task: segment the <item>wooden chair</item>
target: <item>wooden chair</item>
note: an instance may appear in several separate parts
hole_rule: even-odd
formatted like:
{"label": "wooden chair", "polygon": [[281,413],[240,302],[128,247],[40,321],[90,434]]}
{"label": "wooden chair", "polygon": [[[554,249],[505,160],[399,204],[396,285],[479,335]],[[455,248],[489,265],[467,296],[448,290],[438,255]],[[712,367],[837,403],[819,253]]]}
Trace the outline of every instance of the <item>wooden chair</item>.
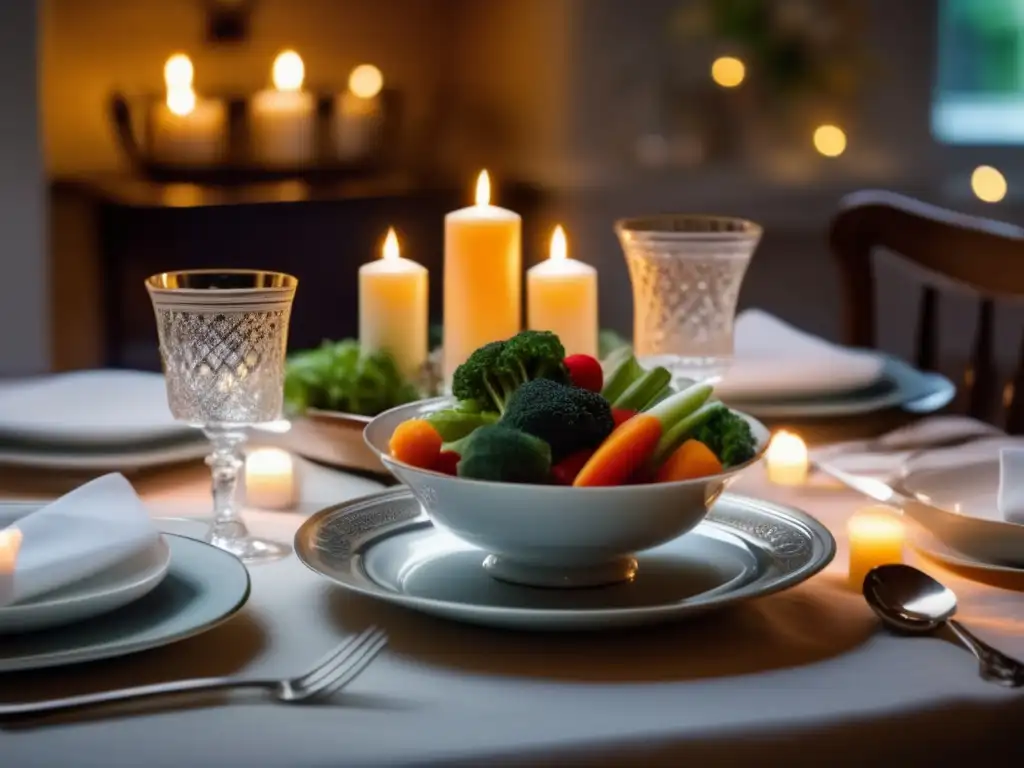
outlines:
{"label": "wooden chair", "polygon": [[1005,408],[1005,428],[1013,434],[1024,433],[1024,339],[1013,380],[1002,396],[993,349],[994,302],[1000,299],[1024,298],[1024,228],[957,213],[891,192],[867,190],[845,196],[830,226],[830,247],[838,262],[841,278],[845,343],[868,348],[876,346],[874,266],[872,256],[874,248],[882,248],[923,270],[923,291],[916,336],[916,365],[923,370],[935,370],[938,365],[937,319],[940,288],[927,277],[936,275],[964,286],[979,297],[978,323],[973,349],[963,380],[968,385],[966,410],[969,415],[988,421],[997,421],[999,412]]}

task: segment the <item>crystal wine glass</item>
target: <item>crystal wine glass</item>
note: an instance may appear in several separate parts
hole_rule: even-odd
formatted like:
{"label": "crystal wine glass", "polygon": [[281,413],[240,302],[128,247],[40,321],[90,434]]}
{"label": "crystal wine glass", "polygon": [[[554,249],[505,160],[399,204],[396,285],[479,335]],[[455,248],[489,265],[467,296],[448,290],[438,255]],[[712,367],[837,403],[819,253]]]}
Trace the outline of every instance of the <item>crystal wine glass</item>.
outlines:
{"label": "crystal wine glass", "polygon": [[207,464],[211,467],[214,519],[206,540],[249,563],[266,562],[289,554],[289,545],[250,537],[236,504],[244,444],[249,427],[278,420],[282,414],[286,348],[291,307],[298,279],[286,274],[253,270],[198,270],[156,274],[145,281],[154,308],[170,409],[175,418],[203,431],[213,445]]}
{"label": "crystal wine glass", "polygon": [[661,365],[671,371],[675,385],[722,376],[730,367],[734,351],[733,328],[739,291],[751,257],[761,237],[762,227],[749,221],[726,217],[677,214],[650,216],[620,220],[614,225],[628,264],[634,300],[634,349],[639,360],[649,366]]}

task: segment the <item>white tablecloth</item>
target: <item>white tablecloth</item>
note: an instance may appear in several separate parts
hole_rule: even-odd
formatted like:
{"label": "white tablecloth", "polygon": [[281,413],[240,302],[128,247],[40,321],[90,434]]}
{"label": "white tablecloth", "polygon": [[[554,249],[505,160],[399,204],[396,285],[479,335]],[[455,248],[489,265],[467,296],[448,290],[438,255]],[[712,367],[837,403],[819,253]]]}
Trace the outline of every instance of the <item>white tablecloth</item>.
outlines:
{"label": "white tablecloth", "polygon": [[[252,568],[252,598],[240,615],[216,630],[173,646],[107,662],[0,678],[0,697],[17,700],[181,677],[233,673],[288,676],[299,673],[340,638],[375,622],[390,632],[390,647],[349,690],[325,706],[288,707],[248,697],[160,711],[135,711],[22,731],[0,730],[0,766],[77,766],[265,766],[590,764],[700,766],[751,763],[785,766],[939,764],[972,757],[986,765],[1017,764],[1024,755],[1024,740],[1015,737],[1024,716],[1024,694],[981,681],[967,652],[943,639],[894,637],[881,629],[859,596],[845,587],[846,551],[843,521],[863,501],[848,491],[821,488],[792,491],[768,486],[755,468],[735,490],[801,506],[830,526],[840,542],[837,558],[828,570],[800,588],[683,624],[604,634],[540,635],[474,628],[438,620],[348,595],[307,571],[295,558]],[[1024,656],[1024,596],[1012,589],[1024,583],[983,586],[927,564],[960,594],[962,620],[1004,650]],[[206,485],[200,471],[142,489],[160,515],[196,514],[205,509]],[[306,480],[304,512],[369,491],[371,482],[318,470]],[[249,518],[257,533],[288,538],[302,519],[299,513],[253,513]]]}

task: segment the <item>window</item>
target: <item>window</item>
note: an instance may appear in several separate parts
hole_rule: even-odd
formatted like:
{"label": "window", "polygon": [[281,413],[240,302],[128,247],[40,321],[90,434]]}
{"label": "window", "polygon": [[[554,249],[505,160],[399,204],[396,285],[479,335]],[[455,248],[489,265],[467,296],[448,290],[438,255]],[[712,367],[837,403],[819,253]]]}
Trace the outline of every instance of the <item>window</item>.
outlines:
{"label": "window", "polygon": [[1024,0],[942,0],[939,16],[937,78],[932,111],[932,132],[943,143],[967,145],[1024,144]]}

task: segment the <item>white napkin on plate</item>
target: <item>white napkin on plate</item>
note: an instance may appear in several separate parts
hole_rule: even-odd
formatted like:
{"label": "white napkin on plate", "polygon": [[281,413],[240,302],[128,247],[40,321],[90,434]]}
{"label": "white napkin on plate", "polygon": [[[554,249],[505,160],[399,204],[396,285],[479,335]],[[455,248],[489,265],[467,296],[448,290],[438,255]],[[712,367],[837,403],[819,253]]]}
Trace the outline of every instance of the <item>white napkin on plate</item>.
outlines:
{"label": "white napkin on plate", "polygon": [[108,474],[92,481],[20,519],[0,533],[0,607],[25,601],[103,571],[151,546],[158,540],[159,532],[150,517],[147,509],[127,479],[119,474]]}
{"label": "white napkin on plate", "polygon": [[998,500],[998,509],[1004,520],[1011,523],[1024,524],[1024,448],[1016,447],[1007,447],[1000,450],[1000,466]]}
{"label": "white napkin on plate", "polygon": [[880,378],[884,365],[884,357],[870,352],[848,349],[804,332],[761,310],[749,308],[738,315],[734,326],[734,360],[723,381],[716,386],[716,394],[726,400],[755,402],[781,398],[818,396],[851,391],[869,386]]}
{"label": "white napkin on plate", "polygon": [[920,450],[940,450],[941,442],[971,438],[994,438],[1005,437],[1004,433],[996,427],[965,416],[941,415],[925,418],[887,433],[875,439],[850,441],[823,446],[810,451],[810,459],[816,463],[826,463],[848,473],[889,482],[897,477],[906,460],[914,453]]}

